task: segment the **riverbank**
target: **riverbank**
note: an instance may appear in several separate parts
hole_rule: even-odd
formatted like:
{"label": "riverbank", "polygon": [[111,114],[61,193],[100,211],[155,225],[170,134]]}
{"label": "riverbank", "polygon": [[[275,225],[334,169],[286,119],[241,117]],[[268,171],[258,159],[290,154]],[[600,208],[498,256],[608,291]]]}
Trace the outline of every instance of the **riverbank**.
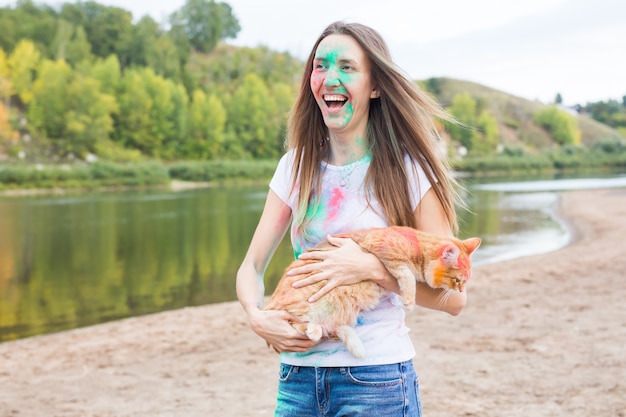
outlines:
{"label": "riverbank", "polygon": [[[624,417],[626,382],[626,318],[622,307],[626,294],[623,276],[626,269],[622,238],[626,233],[626,188],[563,193],[560,210],[575,230],[573,243],[556,252],[476,267],[469,288],[470,301],[462,315],[455,317],[418,308],[407,319],[418,354],[414,361],[420,377],[425,416],[434,417],[465,416],[495,417],[588,416]],[[278,357],[248,327],[242,310],[236,301],[138,317],[76,330],[0,344],[0,416],[89,416],[110,417],[143,416],[271,416],[275,399]]]}

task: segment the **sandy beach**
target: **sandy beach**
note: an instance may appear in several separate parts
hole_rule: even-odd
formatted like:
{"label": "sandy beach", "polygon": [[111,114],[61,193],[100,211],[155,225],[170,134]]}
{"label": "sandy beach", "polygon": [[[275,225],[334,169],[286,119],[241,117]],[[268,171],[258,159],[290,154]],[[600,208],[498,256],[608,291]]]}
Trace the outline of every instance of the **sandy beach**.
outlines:
{"label": "sandy beach", "polygon": [[[425,417],[473,416],[490,417],[567,416],[626,417],[626,255],[626,188],[562,193],[560,212],[573,231],[574,240],[567,247],[550,253],[476,267],[468,288],[469,304],[458,318],[419,308],[409,313],[408,324],[418,353],[414,361],[418,373]],[[80,329],[0,344],[0,416],[25,417],[230,416],[272,416],[276,392],[278,357],[248,326],[242,309],[236,301],[138,317]]]}

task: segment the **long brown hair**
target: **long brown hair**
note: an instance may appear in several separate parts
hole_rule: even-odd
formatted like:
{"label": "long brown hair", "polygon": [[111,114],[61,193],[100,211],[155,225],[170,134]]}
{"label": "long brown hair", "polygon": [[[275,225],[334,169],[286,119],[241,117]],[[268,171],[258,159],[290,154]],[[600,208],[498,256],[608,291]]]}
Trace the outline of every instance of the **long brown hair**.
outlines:
{"label": "long brown hair", "polygon": [[458,231],[455,204],[458,200],[455,181],[451,172],[435,122],[436,117],[447,120],[453,120],[450,116],[399,69],[393,62],[388,47],[380,35],[370,27],[356,23],[334,22],[326,28],[315,43],[305,65],[300,91],[289,118],[287,135],[288,147],[295,150],[292,191],[299,185],[298,207],[294,216],[297,228],[305,228],[307,207],[316,203],[311,201],[312,192],[320,186],[320,163],[326,155],[327,128],[310,87],[311,72],[315,53],[320,42],[329,35],[335,34],[348,35],[355,39],[370,59],[372,82],[380,93],[380,97],[371,100],[367,133],[372,158],[365,181],[366,189],[372,189],[390,224],[417,227],[412,207],[404,157],[406,153],[422,167],[444,209],[449,223],[454,232]]}

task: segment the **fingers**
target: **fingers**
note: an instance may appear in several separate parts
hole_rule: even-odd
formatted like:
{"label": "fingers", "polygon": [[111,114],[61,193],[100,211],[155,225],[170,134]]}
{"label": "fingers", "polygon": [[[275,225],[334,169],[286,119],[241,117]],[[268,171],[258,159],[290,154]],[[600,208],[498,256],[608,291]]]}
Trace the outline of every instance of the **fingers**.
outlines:
{"label": "fingers", "polygon": [[304,321],[291,313],[285,310],[281,310],[281,315],[280,317],[284,320],[288,322],[295,323],[306,323],[306,321]]}
{"label": "fingers", "polygon": [[275,352],[279,353],[284,352],[305,352],[318,343],[310,340],[308,338],[304,340],[299,340],[298,342],[290,340],[281,342],[282,343],[269,344],[273,348]]}
{"label": "fingers", "polygon": [[295,288],[299,288],[307,286],[324,280],[327,279],[326,275],[322,272],[324,271],[319,271],[319,272],[302,279],[294,282],[292,285]]}
{"label": "fingers", "polygon": [[327,294],[334,288],[338,285],[335,284],[329,280],[327,284],[314,294],[309,297],[307,301],[311,303],[315,302]]}
{"label": "fingers", "polygon": [[315,262],[317,263],[307,264],[302,266],[291,268],[287,273],[289,276],[306,275],[318,273],[322,270],[322,266],[319,262]]}
{"label": "fingers", "polygon": [[350,238],[344,238],[336,237],[332,235],[327,235],[326,240],[332,245],[338,247],[342,246],[345,242],[351,240]]}
{"label": "fingers", "polygon": [[327,258],[328,252],[328,251],[315,250],[311,250],[311,251],[304,252],[298,256],[299,261],[300,260],[309,260],[322,261]]}

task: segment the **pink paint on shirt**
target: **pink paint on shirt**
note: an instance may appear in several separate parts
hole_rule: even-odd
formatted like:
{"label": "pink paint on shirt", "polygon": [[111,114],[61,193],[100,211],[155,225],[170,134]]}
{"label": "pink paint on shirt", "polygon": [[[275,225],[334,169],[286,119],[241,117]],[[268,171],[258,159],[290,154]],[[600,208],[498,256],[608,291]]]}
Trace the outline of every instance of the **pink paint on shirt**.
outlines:
{"label": "pink paint on shirt", "polygon": [[337,187],[332,190],[331,200],[328,203],[328,214],[327,221],[333,220],[338,214],[340,210],[341,206],[345,199],[345,195],[343,191],[340,187]]}

